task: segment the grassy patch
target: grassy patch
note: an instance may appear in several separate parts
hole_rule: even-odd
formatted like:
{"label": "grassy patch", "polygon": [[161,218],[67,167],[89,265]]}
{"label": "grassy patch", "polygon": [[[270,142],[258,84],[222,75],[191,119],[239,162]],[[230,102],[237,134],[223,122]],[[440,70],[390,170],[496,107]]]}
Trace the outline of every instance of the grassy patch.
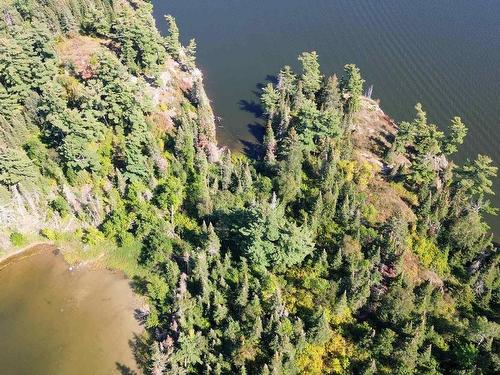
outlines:
{"label": "grassy patch", "polygon": [[128,277],[139,276],[144,274],[144,269],[139,265],[138,260],[141,249],[141,243],[135,240],[131,240],[121,246],[113,246],[106,252],[105,263],[107,267],[123,271]]}

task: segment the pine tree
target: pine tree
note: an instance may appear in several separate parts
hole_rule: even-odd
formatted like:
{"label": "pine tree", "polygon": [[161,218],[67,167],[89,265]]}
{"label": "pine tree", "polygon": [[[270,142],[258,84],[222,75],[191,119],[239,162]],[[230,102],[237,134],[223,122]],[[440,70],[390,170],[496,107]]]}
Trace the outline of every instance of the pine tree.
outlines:
{"label": "pine tree", "polygon": [[446,155],[450,155],[454,153],[458,150],[458,146],[462,144],[467,133],[467,128],[462,122],[461,117],[453,117],[450,128],[449,133],[444,142],[443,151]]}
{"label": "pine tree", "polygon": [[310,98],[314,98],[314,95],[320,90],[321,86],[322,76],[320,70],[320,66],[318,60],[318,54],[314,51],[312,52],[305,52],[300,55],[298,59],[301,63],[303,72],[301,78],[305,95]]}
{"label": "pine tree", "polygon": [[165,19],[168,24],[168,35],[165,39],[165,43],[167,51],[174,59],[178,60],[180,56],[182,50],[182,46],[179,39],[180,35],[179,34],[179,30],[174,17],[170,15],[165,15]]}
{"label": "pine tree", "polygon": [[494,194],[492,187],[492,178],[496,177],[498,168],[491,165],[493,160],[489,157],[484,155],[478,155],[474,161],[467,161],[465,165],[458,171],[460,185],[471,195],[478,196],[482,196],[485,194]]}
{"label": "pine tree", "polygon": [[262,90],[262,93],[260,99],[263,105],[265,113],[268,115],[271,120],[272,120],[278,109],[280,97],[280,93],[276,91],[272,83],[268,83]]}
{"label": "pine tree", "polygon": [[0,114],[5,120],[9,120],[14,113],[22,107],[19,103],[19,97],[8,92],[7,91],[4,86],[0,82]]}
{"label": "pine tree", "polygon": [[348,64],[344,66],[345,75],[342,79],[341,87],[345,101],[344,106],[344,111],[349,114],[351,114],[359,111],[361,107],[361,96],[363,92],[363,83],[365,82],[361,77],[359,69],[353,64]]}
{"label": "pine tree", "polygon": [[264,160],[271,165],[275,163],[276,159],[276,152],[277,146],[275,137],[271,122],[272,121],[268,121],[266,127],[266,131],[264,137],[264,145],[265,151]]}
{"label": "pine tree", "polygon": [[212,255],[218,254],[221,246],[219,238],[215,232],[214,228],[212,224],[210,222],[207,230],[207,234],[206,249],[209,254]]}
{"label": "pine tree", "polygon": [[196,55],[197,45],[195,39],[191,39],[185,51],[185,63],[189,69],[193,69],[197,66],[195,66],[196,62]]}
{"label": "pine tree", "polygon": [[21,182],[35,179],[38,174],[38,172],[32,161],[27,156],[25,152],[15,149],[6,149],[0,148],[0,183],[8,186],[17,184]]}
{"label": "pine tree", "polygon": [[326,111],[341,111],[342,109],[341,93],[340,92],[338,79],[336,75],[334,75],[327,78],[322,91],[321,99],[322,109]]}
{"label": "pine tree", "polygon": [[296,93],[297,78],[290,66],[286,66],[281,69],[278,75],[278,83],[277,88],[280,93],[282,102],[290,102],[290,98]]}
{"label": "pine tree", "polygon": [[279,166],[278,179],[278,183],[280,195],[283,202],[287,203],[295,199],[300,190],[302,179],[302,168],[303,156],[302,145],[294,128],[290,132],[285,144],[285,149],[284,156]]}

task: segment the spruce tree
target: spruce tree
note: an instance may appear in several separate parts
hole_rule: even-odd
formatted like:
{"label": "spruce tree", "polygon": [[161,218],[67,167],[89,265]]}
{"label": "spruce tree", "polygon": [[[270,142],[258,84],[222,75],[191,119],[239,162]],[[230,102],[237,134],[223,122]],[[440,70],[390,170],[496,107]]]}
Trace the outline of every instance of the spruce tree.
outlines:
{"label": "spruce tree", "polygon": [[305,52],[301,54],[298,58],[302,65],[303,72],[301,78],[303,86],[304,94],[310,98],[314,98],[314,95],[320,90],[321,86],[322,76],[320,70],[320,66],[318,60],[318,54],[314,51],[312,52]]}
{"label": "spruce tree", "polygon": [[342,79],[341,87],[342,89],[344,100],[344,110],[347,114],[351,114],[359,111],[361,107],[361,98],[363,91],[363,83],[365,82],[362,78],[359,69],[353,64],[348,64],[344,66],[345,75]]}

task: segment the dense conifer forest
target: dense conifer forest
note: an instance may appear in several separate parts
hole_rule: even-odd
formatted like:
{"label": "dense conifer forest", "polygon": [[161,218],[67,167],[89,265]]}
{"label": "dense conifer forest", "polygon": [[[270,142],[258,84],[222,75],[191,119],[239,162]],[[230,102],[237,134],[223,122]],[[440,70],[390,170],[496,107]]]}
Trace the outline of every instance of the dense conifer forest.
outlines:
{"label": "dense conifer forest", "polygon": [[195,59],[196,42],[182,46],[174,17],[168,16],[169,34],[161,37],[151,15],[151,5],[140,0],[2,0],[0,12],[0,247],[21,246],[38,236],[58,243],[82,244],[77,256],[88,259],[104,257],[107,266],[123,269],[132,279],[136,291],[149,301],[142,317],[148,334],[136,341],[138,360],[146,374],[494,374],[500,372],[499,343],[499,255],[483,216],[497,212],[488,201],[497,169],[484,154],[459,166],[451,159],[466,137],[467,128],[458,116],[439,127],[429,122],[423,107],[417,103],[413,120],[395,124],[372,99],[363,96],[363,81],[359,68],[349,63],[339,75],[323,76],[315,51],[299,55],[300,72],[285,66],[262,91],[261,100],[266,119],[265,138],[258,157],[250,158],[217,145],[214,118]]}

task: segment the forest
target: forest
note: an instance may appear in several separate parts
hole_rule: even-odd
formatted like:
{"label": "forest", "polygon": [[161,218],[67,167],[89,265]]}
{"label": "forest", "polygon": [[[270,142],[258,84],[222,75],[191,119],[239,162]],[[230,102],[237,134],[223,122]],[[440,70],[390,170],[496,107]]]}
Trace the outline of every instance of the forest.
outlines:
{"label": "forest", "polygon": [[124,270],[149,306],[143,317],[146,329],[140,365],[146,374],[402,374],[499,374],[500,257],[485,217],[498,211],[489,201],[497,170],[489,156],[480,155],[458,166],[452,159],[469,131],[458,116],[439,126],[428,121],[424,108],[417,103],[412,120],[395,124],[380,108],[377,102],[363,95],[365,82],[355,64],[347,64],[339,75],[323,75],[316,52],[303,52],[298,58],[299,72],[286,65],[276,75],[276,80],[262,87],[261,104],[265,117],[265,135],[258,157],[252,158],[217,144],[214,117],[196,62],[196,41],[182,46],[174,17],[168,15],[169,35],[160,35],[151,16],[152,5],[141,0],[0,0],[0,247],[16,246],[39,238],[82,247],[77,256],[91,258],[102,251],[107,266]]}

